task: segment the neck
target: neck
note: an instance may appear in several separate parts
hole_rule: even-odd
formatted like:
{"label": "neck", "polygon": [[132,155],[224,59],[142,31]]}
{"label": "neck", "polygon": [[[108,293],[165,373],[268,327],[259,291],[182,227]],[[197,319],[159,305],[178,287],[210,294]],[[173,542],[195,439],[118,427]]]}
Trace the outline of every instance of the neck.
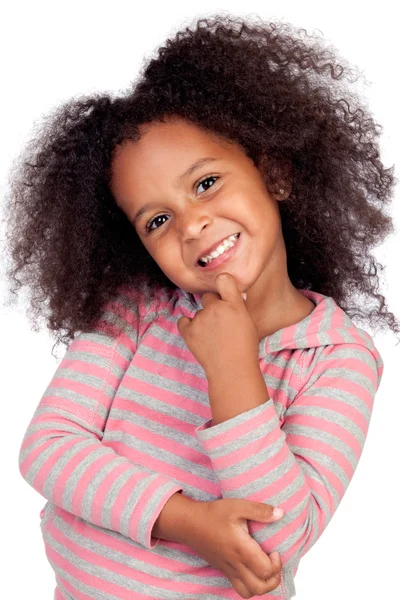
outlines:
{"label": "neck", "polygon": [[261,313],[258,308],[257,311],[252,311],[251,301],[246,303],[249,311],[258,329],[260,340],[267,336],[271,335],[282,328],[292,325],[302,320],[314,310],[315,304],[305,296],[291,284],[280,297],[273,295],[269,300],[269,305]]}

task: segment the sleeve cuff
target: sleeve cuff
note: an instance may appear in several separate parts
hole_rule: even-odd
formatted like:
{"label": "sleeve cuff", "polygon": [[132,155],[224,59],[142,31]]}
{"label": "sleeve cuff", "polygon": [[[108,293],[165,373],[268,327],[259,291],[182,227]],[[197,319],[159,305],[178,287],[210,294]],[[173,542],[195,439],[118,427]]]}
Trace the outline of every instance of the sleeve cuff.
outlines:
{"label": "sleeve cuff", "polygon": [[[282,446],[285,436],[281,429],[279,420],[273,400],[269,400],[260,405],[214,426],[208,421],[199,426],[195,431],[204,451],[209,458],[214,472],[219,481],[220,490],[223,497],[232,497],[233,491],[244,485],[246,478],[253,477],[259,477],[264,470],[260,463],[254,464],[254,456],[263,457],[266,472],[272,456],[276,454]],[[240,461],[240,467],[236,466]]]}
{"label": "sleeve cuff", "polygon": [[279,421],[274,405],[273,401],[270,397],[268,401],[258,406],[239,414],[234,417],[212,427],[212,419],[210,419],[195,429],[196,434],[198,438],[207,452],[207,441],[217,438],[219,446],[229,442],[238,435],[242,425],[246,430],[246,424],[251,422],[256,427],[267,420],[273,418]]}
{"label": "sleeve cuff", "polygon": [[158,504],[156,509],[149,520],[144,542],[145,547],[151,550],[155,548],[161,539],[153,536],[152,535],[152,530],[156,521],[163,509],[168,500],[172,497],[171,496],[177,492],[182,492],[184,488],[172,482],[170,482],[167,490]]}

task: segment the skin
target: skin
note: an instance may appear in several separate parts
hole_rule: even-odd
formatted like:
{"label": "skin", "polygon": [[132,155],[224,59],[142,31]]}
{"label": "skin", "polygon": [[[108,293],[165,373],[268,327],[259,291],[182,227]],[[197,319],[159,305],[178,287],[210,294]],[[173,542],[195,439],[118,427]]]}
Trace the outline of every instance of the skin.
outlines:
{"label": "skin", "polygon": [[[141,140],[122,143],[113,157],[111,190],[118,205],[126,214],[148,252],[171,281],[188,292],[202,295],[208,291],[218,293],[215,278],[219,273],[228,272],[236,279],[239,290],[247,293],[246,306],[257,328],[259,340],[282,328],[298,322],[311,313],[316,306],[293,286],[287,274],[286,249],[282,233],[278,202],[284,200],[288,192],[278,199],[269,192],[261,173],[241,147],[180,118],[170,116],[165,123],[154,121],[140,126]],[[210,272],[194,264],[198,255],[220,239],[241,231],[241,246],[231,260]],[[204,157],[216,157],[219,161],[199,168],[183,181],[177,179],[193,162]],[[134,222],[134,217],[139,209],[151,202],[157,205]],[[151,232],[147,234],[145,226],[157,217],[151,224]]]}

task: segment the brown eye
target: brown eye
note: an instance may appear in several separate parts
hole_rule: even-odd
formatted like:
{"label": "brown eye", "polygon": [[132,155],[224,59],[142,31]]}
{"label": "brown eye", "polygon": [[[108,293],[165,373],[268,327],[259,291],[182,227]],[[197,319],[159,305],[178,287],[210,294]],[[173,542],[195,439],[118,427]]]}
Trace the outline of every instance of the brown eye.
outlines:
{"label": "brown eye", "polygon": [[[212,179],[216,180],[220,178],[216,176],[209,176],[202,180],[196,185],[196,189],[202,184],[207,181],[211,180]],[[206,189],[206,192],[208,188],[213,186],[210,186]]]}
{"label": "brown eye", "polygon": [[[148,233],[152,233],[150,232],[155,230],[153,229],[151,229],[151,225],[159,219],[160,219],[165,216],[168,216],[164,214],[162,214],[157,216],[147,223],[146,228],[146,232]],[[163,224],[162,222],[161,225]],[[156,229],[158,228],[157,226]]]}
{"label": "brown eye", "polygon": [[[152,224],[163,217],[167,216],[166,214],[162,214],[155,217],[148,222],[146,226],[146,233],[150,233],[156,229],[160,228],[158,227],[152,228]],[[214,182],[220,178],[217,176],[208,176],[200,181],[195,187],[197,188],[204,183],[211,180],[216,180],[212,183],[216,183]],[[206,191],[214,184],[212,184],[204,191]],[[163,221],[162,223],[159,225],[163,225]]]}

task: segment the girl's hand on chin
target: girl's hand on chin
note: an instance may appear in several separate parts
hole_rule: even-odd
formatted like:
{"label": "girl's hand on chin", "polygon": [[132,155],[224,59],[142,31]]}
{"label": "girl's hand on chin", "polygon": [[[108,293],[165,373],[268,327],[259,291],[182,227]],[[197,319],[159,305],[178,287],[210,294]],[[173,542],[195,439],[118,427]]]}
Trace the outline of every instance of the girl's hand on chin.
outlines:
{"label": "girl's hand on chin", "polygon": [[241,370],[248,365],[258,365],[258,351],[259,345],[258,332],[255,324],[247,309],[244,297],[239,290],[236,279],[230,273],[219,273],[215,281],[219,293],[205,292],[201,298],[202,309],[198,310],[193,318],[181,317],[177,322],[177,327],[187,346],[208,375],[218,373],[220,369],[235,368]]}

